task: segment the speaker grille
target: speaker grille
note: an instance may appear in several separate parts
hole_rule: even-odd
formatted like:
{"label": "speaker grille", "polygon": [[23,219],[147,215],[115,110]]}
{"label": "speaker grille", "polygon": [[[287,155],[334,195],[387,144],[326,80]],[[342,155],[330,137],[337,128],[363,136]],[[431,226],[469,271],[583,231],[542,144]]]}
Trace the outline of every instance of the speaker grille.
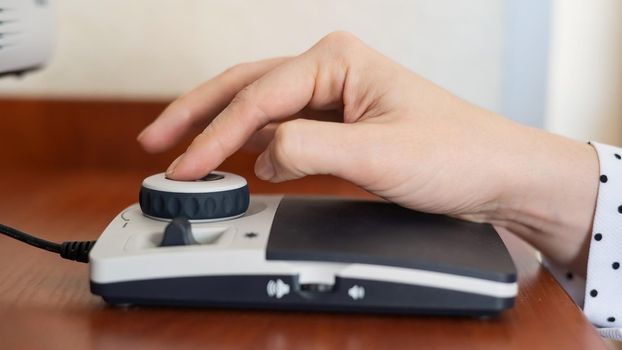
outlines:
{"label": "speaker grille", "polygon": [[6,15],[13,10],[6,7],[0,7],[0,50],[12,45],[7,42],[7,38],[12,35],[16,33],[7,29],[7,24],[14,24],[18,20]]}

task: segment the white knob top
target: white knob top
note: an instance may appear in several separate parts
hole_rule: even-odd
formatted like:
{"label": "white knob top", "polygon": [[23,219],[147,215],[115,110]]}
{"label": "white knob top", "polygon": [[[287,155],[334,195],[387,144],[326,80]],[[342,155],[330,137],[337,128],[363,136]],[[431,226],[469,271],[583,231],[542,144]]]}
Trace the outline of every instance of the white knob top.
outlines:
{"label": "white knob top", "polygon": [[214,180],[203,180],[203,179],[192,181],[179,181],[166,178],[165,173],[156,174],[146,178],[143,182],[142,186],[150,189],[165,192],[188,193],[204,193],[228,191],[240,188],[247,185],[247,181],[242,176],[226,172],[214,171],[209,174],[222,176],[222,178]]}

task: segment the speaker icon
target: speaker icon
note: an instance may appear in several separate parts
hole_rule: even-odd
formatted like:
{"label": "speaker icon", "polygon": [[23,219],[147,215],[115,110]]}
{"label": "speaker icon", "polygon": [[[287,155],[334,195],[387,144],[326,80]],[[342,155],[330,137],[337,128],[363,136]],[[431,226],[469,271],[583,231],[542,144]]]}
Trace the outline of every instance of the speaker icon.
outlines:
{"label": "speaker icon", "polygon": [[348,290],[348,295],[354,300],[363,299],[365,296],[365,291],[364,287],[356,285],[355,285]]}
{"label": "speaker icon", "polygon": [[290,290],[290,286],[284,282],[280,279],[275,280],[277,281],[271,280],[267,283],[266,289],[268,296],[272,297],[276,297],[278,299],[282,298],[285,295],[289,294]]}

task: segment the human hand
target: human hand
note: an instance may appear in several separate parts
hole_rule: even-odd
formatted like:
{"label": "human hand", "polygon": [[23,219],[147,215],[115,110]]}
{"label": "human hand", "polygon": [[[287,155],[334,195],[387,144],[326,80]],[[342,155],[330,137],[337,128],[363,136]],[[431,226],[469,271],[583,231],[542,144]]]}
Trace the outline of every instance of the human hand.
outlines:
{"label": "human hand", "polygon": [[185,153],[172,163],[167,173],[170,178],[181,180],[198,179],[214,169],[246,143],[265,148],[255,164],[255,172],[261,179],[278,182],[316,174],[331,174],[350,181],[375,194],[406,207],[421,211],[446,214],[473,221],[488,222],[507,228],[533,244],[558,263],[570,266],[580,273],[585,271],[586,240],[590,229],[596,194],[598,171],[596,155],[590,146],[520,125],[469,104],[385,57],[347,33],[332,33],[300,56],[268,60],[235,66],[172,103],[138,138],[147,151],[155,152],[167,149],[188,133],[205,128],[194,140]]}

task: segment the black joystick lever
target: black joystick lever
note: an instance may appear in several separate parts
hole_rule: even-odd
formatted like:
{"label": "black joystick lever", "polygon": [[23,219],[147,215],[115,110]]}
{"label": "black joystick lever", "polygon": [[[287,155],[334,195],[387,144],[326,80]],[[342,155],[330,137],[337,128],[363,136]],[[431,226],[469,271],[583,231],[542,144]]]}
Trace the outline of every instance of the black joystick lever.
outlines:
{"label": "black joystick lever", "polygon": [[192,234],[192,230],[191,225],[188,219],[181,217],[177,217],[170,222],[166,227],[164,233],[163,238],[160,244],[161,247],[170,246],[195,245],[200,243],[195,240]]}

